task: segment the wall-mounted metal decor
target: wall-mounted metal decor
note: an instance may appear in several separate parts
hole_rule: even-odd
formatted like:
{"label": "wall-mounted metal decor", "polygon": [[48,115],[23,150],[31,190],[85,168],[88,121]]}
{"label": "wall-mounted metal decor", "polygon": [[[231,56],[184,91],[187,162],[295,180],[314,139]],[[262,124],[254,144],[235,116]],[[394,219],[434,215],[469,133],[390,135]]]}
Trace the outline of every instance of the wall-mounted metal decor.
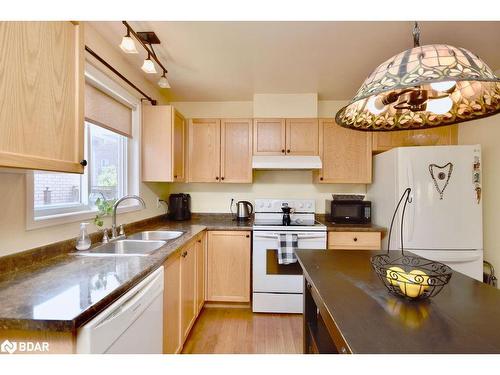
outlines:
{"label": "wall-mounted metal decor", "polygon": [[500,111],[500,80],[480,58],[468,50],[444,44],[434,44],[421,46],[419,41],[420,31],[416,22],[413,32],[414,47],[398,54],[378,66],[364,82],[350,103],[336,113],[336,122],[341,126],[355,130],[374,131],[387,131],[432,128],[477,119],[495,114]]}

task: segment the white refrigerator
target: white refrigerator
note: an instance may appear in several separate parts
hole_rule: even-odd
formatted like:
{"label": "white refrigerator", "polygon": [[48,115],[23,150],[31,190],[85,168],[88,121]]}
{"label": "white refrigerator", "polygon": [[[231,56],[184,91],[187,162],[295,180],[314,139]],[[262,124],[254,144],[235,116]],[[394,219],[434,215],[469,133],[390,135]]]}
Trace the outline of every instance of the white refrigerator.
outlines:
{"label": "white refrigerator", "polygon": [[[374,156],[374,164],[373,183],[368,187],[367,198],[372,201],[372,222],[389,228],[393,212],[401,196],[407,187],[411,188],[411,200],[406,209],[404,224],[404,249],[426,258],[447,264],[453,269],[476,279],[482,281],[483,265],[482,199],[481,182],[481,149],[479,144],[469,146],[440,146],[396,148]],[[400,248],[400,229],[401,209],[395,220],[391,241],[391,250]],[[387,235],[383,242],[383,248],[387,249]]]}

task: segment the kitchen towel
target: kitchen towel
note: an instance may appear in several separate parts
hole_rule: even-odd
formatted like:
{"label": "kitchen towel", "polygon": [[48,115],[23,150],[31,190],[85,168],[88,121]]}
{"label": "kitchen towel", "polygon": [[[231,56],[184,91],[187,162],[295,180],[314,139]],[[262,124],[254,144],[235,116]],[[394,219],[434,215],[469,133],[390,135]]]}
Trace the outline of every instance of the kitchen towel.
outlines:
{"label": "kitchen towel", "polygon": [[298,238],[297,234],[279,234],[278,259],[278,263],[286,265],[297,262],[297,259],[294,252],[298,247]]}

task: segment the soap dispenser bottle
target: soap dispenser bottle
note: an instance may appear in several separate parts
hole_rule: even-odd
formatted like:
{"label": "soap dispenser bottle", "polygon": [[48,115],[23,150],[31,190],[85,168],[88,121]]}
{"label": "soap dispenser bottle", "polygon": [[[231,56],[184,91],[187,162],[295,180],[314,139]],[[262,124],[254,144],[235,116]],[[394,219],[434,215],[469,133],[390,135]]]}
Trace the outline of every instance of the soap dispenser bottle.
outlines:
{"label": "soap dispenser bottle", "polygon": [[91,245],[91,241],[87,231],[87,227],[88,223],[81,223],[80,226],[80,234],[77,240],[76,247],[77,250],[85,250],[89,249]]}

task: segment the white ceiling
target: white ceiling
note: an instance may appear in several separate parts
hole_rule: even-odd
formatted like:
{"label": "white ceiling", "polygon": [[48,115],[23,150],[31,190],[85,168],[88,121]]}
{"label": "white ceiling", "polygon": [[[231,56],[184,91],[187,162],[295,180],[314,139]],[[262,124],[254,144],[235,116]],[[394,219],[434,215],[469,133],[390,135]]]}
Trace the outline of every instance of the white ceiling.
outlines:
{"label": "white ceiling", "polygon": [[[155,31],[162,42],[160,46],[154,46],[169,72],[168,78],[172,88],[167,91],[167,97],[172,101],[241,101],[252,100],[254,93],[318,93],[320,100],[337,100],[350,99],[363,81],[376,66],[395,54],[412,46],[412,22],[197,22],[142,22],[129,22],[136,31]],[[500,69],[500,51],[498,47],[500,32],[500,22],[421,22],[421,44],[444,43],[466,48],[477,54],[494,70]],[[126,29],[121,22],[90,22],[116,49]],[[130,62],[140,68],[144,55],[126,55]],[[155,83],[160,76],[145,75]]]}

